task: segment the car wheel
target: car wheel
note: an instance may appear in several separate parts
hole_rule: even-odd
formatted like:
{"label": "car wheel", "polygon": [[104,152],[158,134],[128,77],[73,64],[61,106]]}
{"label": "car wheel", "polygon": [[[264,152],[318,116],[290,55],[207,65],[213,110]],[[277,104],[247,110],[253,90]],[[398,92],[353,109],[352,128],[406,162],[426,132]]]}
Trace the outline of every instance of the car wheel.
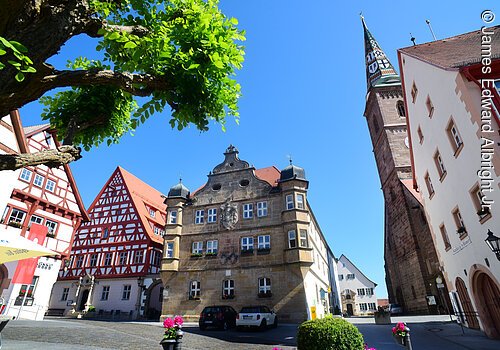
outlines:
{"label": "car wheel", "polygon": [[229,323],[225,321],[224,320],[223,325],[222,327],[224,331],[227,331],[230,327]]}
{"label": "car wheel", "polygon": [[204,325],[199,325],[199,328],[201,331],[206,330],[206,326]]}
{"label": "car wheel", "polygon": [[236,326],[236,328],[238,331],[242,331],[243,329],[243,327],[241,326]]}
{"label": "car wheel", "polygon": [[276,315],[275,317],[273,325],[273,328],[277,328],[278,324],[278,319]]}
{"label": "car wheel", "polygon": [[263,319],[260,325],[260,329],[262,330],[266,329],[267,325],[266,319]]}

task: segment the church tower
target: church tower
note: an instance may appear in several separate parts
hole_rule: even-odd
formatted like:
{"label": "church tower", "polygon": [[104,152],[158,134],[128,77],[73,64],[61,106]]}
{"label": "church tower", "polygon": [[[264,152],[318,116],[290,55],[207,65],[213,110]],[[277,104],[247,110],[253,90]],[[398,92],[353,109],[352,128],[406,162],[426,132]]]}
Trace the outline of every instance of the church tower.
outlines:
{"label": "church tower", "polygon": [[401,304],[405,313],[420,314],[433,314],[446,309],[448,292],[439,294],[435,280],[440,274],[438,260],[421,201],[420,194],[413,189],[409,145],[407,134],[406,116],[401,81],[393,66],[367,27],[363,17],[361,17],[364,33],[367,88],[366,104],[364,113],[369,129],[385,202],[384,256],[387,288],[390,302]]}

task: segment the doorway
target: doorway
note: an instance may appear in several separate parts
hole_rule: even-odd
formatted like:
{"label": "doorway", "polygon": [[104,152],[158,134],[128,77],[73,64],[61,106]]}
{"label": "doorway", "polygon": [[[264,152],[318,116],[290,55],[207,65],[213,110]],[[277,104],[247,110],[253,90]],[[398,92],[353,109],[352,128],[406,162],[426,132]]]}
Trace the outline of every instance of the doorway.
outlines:
{"label": "doorway", "polygon": [[477,272],[474,277],[473,290],[475,297],[477,306],[484,328],[484,330],[488,337],[495,338],[500,338],[500,292],[495,282],[484,272]]}
{"label": "doorway", "polygon": [[87,289],[82,292],[82,296],[81,297],[79,306],[78,311],[81,311],[85,309],[85,305],[87,302],[89,295],[89,290]]}
{"label": "doorway", "polygon": [[479,324],[478,320],[476,316],[476,312],[473,307],[471,300],[464,281],[461,278],[457,277],[455,282],[458,295],[464,312],[468,327],[475,329],[479,329]]}
{"label": "doorway", "polygon": [[352,304],[348,304],[346,305],[347,309],[347,312],[348,316],[353,316],[354,312],[353,314],[353,306]]}

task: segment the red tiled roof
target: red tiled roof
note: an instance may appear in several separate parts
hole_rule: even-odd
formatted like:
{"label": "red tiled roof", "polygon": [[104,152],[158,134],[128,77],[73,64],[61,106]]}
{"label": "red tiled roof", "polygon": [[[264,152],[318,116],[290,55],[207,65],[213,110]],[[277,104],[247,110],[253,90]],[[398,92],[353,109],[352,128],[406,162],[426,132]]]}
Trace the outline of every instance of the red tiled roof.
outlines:
{"label": "red tiled roof", "polygon": [[50,124],[46,123],[47,124],[42,124],[31,126],[23,127],[24,132],[27,137],[29,137],[42,131],[44,131],[50,129]]}
{"label": "red tiled roof", "polygon": [[421,193],[416,191],[413,186],[413,180],[411,179],[407,179],[403,180],[404,179],[400,180],[402,183],[407,189],[419,202],[419,203],[423,205],[423,203]]}
{"label": "red tiled roof", "polygon": [[[399,49],[400,52],[442,68],[458,68],[478,63],[481,61],[481,40],[482,34],[480,29],[475,31],[440,40]],[[500,25],[484,30],[490,32],[495,32],[491,35],[487,35],[492,39],[491,52],[491,58],[500,58]]]}
{"label": "red tiled roof", "polygon": [[162,202],[164,201],[162,193],[155,189],[138,178],[121,167],[119,165],[118,169],[121,173],[138,213],[140,219],[150,238],[156,242],[163,243],[163,239],[160,235],[155,235],[153,229],[150,224],[150,222],[154,223],[158,226],[163,229],[165,225],[165,218],[158,212],[154,219],[150,216],[147,206],[152,207],[158,210],[164,215],[166,214],[166,205]]}
{"label": "red tiled roof", "polygon": [[258,178],[267,182],[272,186],[276,186],[278,181],[280,178],[280,171],[274,166],[264,168],[255,170],[255,174]]}

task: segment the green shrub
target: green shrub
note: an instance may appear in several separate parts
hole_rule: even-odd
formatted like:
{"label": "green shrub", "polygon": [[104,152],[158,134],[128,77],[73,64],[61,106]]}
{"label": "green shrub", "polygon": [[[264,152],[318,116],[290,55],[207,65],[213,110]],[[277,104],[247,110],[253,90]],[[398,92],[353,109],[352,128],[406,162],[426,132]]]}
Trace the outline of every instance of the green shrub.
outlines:
{"label": "green shrub", "polygon": [[307,321],[302,323],[298,329],[297,340],[298,350],[364,350],[364,344],[363,336],[356,327],[343,319],[327,316],[326,318]]}

